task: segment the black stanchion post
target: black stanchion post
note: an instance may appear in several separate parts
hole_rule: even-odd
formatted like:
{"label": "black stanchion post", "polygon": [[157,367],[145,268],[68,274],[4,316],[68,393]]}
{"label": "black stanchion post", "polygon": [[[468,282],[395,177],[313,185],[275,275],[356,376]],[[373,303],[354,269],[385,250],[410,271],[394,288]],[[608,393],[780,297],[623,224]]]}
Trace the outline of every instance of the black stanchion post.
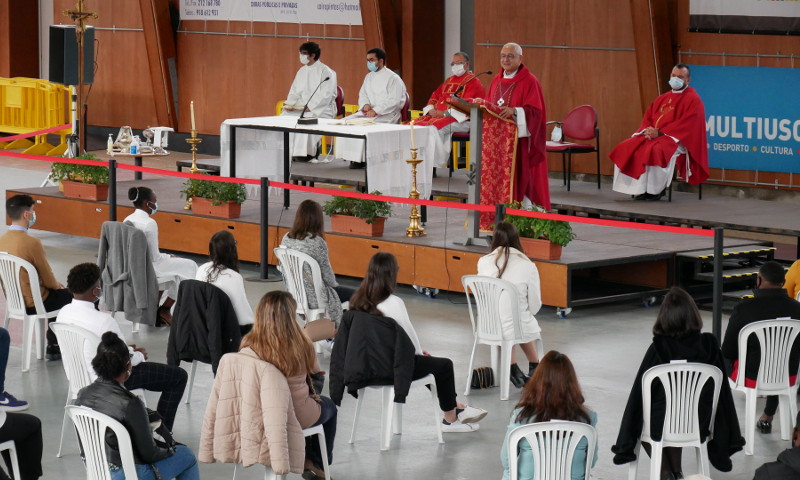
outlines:
{"label": "black stanchion post", "polygon": [[269,180],[267,177],[261,177],[260,206],[261,209],[260,214],[260,280],[268,280],[268,248],[269,244],[268,239],[268,231],[269,227],[268,220],[268,202]]}
{"label": "black stanchion post", "polygon": [[113,159],[109,159],[109,196],[108,200],[109,206],[109,221],[117,221],[117,180],[116,182],[117,161]]}
{"label": "black stanchion post", "polygon": [[504,204],[496,204],[495,207],[495,222],[496,224],[504,220],[506,208]]}
{"label": "black stanchion post", "polygon": [[714,265],[713,288],[713,306],[712,315],[713,323],[712,332],[715,337],[721,341],[722,303],[722,295],[723,281],[722,277],[723,261],[723,228],[719,227],[714,227]]}

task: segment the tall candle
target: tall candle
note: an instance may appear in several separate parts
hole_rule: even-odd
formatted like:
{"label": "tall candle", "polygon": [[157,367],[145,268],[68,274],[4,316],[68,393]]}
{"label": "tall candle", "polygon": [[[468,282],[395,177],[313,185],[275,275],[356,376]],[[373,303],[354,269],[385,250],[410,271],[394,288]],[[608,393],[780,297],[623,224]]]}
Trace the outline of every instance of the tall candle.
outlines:
{"label": "tall candle", "polygon": [[191,128],[192,130],[196,130],[195,116],[194,109],[194,102],[192,101],[190,102],[191,122]]}
{"label": "tall candle", "polygon": [[416,148],[416,144],[415,140],[414,129],[413,124],[414,126],[414,122],[413,119],[410,123],[411,141],[411,148]]}

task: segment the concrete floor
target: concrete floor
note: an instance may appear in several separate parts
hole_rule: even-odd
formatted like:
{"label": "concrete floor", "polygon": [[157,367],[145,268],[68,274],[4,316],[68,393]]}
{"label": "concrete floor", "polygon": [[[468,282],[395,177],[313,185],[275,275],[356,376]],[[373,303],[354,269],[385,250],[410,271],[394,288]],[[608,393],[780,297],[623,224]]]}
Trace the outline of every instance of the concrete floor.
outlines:
{"label": "concrete floor", "polygon": [[[425,390],[412,390],[405,410],[403,435],[394,437],[391,451],[380,453],[378,446],[379,425],[377,394],[367,398],[355,445],[347,444],[356,401],[347,395],[339,412],[339,432],[334,452],[333,477],[340,480],[379,477],[385,479],[424,478],[480,479],[501,477],[499,453],[510,414],[520,394],[513,387],[510,401],[499,401],[499,388],[479,391],[467,397],[462,396],[473,337],[463,294],[442,293],[434,300],[417,295],[410,287],[402,287],[398,294],[405,300],[424,348],[433,354],[450,357],[454,361],[459,399],[489,410],[489,415],[481,423],[481,431],[470,434],[445,434],[445,445],[437,444],[430,419],[431,407]],[[545,349],[556,349],[569,355],[576,366],[588,405],[598,413],[599,459],[592,473],[595,479],[625,478],[628,468],[613,465],[610,447],[614,443],[623,409],[639,362],[650,342],[650,330],[658,309],[632,304],[616,305],[577,309],[566,319],[558,319],[553,308],[544,307],[537,317],[542,328]],[[71,431],[67,436],[64,458],[56,458],[67,385],[61,362],[32,361],[31,372],[20,373],[21,349],[13,346],[7,371],[6,390],[31,403],[29,412],[41,418],[44,426],[44,478],[83,478],[83,466],[77,454],[77,443]],[[31,233],[42,239],[57,278],[63,282],[71,265],[96,259],[98,240],[35,231]],[[207,397],[213,381],[209,365],[198,370],[191,405],[181,405],[175,426],[175,438],[196,450]],[[755,456],[747,457],[741,452],[735,455],[733,472],[725,474],[713,471],[713,479],[750,479],[758,466],[775,458],[790,443],[779,440],[779,434],[761,435],[756,433]],[[39,186],[43,178],[41,163],[35,162],[32,168],[17,161],[0,157],[0,185],[3,189]],[[168,330],[143,327],[139,334],[131,334],[129,322],[122,321],[122,328],[128,341],[147,347],[152,361],[165,361]],[[254,305],[265,291],[282,288],[282,283],[246,282],[249,301]],[[201,465],[202,478],[227,478],[233,474],[233,465]],[[238,469],[239,479],[263,478],[263,470],[256,468]],[[479,349],[477,365],[489,365],[487,346]],[[693,457],[689,451],[684,460],[685,472],[694,474]],[[256,265],[242,265],[244,277],[257,275]],[[741,413],[744,405],[743,395],[734,394],[737,407]],[[706,330],[710,330],[710,313],[704,312]],[[357,285],[356,279],[341,279],[344,284]],[[150,397],[149,403],[154,406],[156,397]],[[641,470],[648,471],[646,460]],[[324,369],[329,360],[322,359]],[[204,258],[194,257],[199,264]]]}

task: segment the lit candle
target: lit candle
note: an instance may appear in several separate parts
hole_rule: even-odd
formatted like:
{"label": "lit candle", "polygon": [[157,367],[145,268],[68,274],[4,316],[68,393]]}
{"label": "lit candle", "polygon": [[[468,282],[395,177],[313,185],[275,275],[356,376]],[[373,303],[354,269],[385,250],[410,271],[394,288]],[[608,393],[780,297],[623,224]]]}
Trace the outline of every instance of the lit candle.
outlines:
{"label": "lit candle", "polygon": [[414,126],[414,122],[413,119],[410,123],[411,143],[411,147],[412,149],[416,149],[416,145],[414,131],[413,124]]}
{"label": "lit candle", "polygon": [[191,122],[191,128],[192,130],[196,130],[195,116],[194,109],[194,102],[192,101],[190,102]]}

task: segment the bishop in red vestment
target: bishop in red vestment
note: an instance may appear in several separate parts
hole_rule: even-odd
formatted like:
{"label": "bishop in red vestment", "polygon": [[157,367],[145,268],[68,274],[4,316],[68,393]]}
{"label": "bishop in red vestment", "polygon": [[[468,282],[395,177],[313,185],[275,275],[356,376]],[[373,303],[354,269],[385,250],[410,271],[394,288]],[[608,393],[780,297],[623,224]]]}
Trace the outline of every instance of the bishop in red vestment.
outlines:
{"label": "bishop in red vestment", "polygon": [[696,91],[690,85],[690,71],[688,66],[679,63],[672,70],[670,81],[671,90],[656,98],[646,112],[638,131],[615,147],[609,155],[615,165],[614,190],[645,200],[659,200],[671,182],[674,169],[691,184],[700,184],[708,178],[708,159],[705,117],[703,103]]}

